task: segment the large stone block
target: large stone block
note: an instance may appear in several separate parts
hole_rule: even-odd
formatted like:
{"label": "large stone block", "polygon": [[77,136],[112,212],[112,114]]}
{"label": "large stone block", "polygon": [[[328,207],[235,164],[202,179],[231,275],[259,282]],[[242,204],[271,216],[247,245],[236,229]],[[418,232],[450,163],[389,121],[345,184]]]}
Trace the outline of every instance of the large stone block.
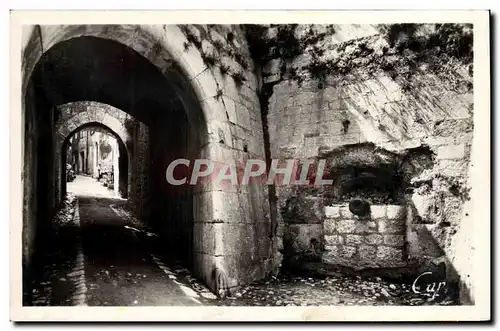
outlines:
{"label": "large stone block", "polygon": [[376,233],[377,231],[376,223],[372,221],[356,220],[355,223],[355,233]]}
{"label": "large stone block", "polygon": [[356,235],[346,235],[346,245],[355,246],[362,244],[364,241],[364,236]]}
{"label": "large stone block", "polygon": [[358,249],[359,253],[359,257],[361,262],[368,263],[370,264],[376,261],[377,257],[377,253],[376,255],[377,250],[375,246],[363,245],[361,245]]}
{"label": "large stone block", "polygon": [[255,219],[254,214],[255,210],[252,207],[250,193],[242,193],[218,191],[214,191],[209,193],[212,197],[211,204],[212,218],[215,220],[221,220],[230,223],[248,223],[261,222],[265,221],[262,214],[260,219]]}
{"label": "large stone block", "polygon": [[323,239],[323,228],[321,224],[291,224],[286,226],[283,240],[284,240],[285,247],[289,249],[290,251],[286,253],[294,254],[303,252],[311,248],[311,243],[314,241],[321,243]]}
{"label": "large stone block", "polygon": [[266,274],[270,272],[272,267],[272,263],[268,263],[268,260],[257,256],[252,255],[250,251],[244,252],[238,255],[228,256],[223,256],[223,262],[225,269],[223,270],[229,286],[233,287],[250,283],[250,282],[264,278]]}
{"label": "large stone block", "polygon": [[326,219],[324,222],[323,227],[324,225],[324,231],[325,235],[331,235],[335,233],[336,233],[336,222],[338,221],[331,219]]}
{"label": "large stone block", "polygon": [[439,146],[437,149],[437,158],[440,159],[460,159],[464,157],[465,155],[465,147],[464,143],[459,145],[449,145]]}
{"label": "large stone block", "polygon": [[340,207],[338,206],[326,206],[325,209],[325,216],[328,218],[336,218],[340,217]]}
{"label": "large stone block", "polygon": [[412,216],[411,217],[410,221],[415,224],[416,223],[427,223],[431,222],[431,217],[432,211],[435,205],[435,194],[424,194],[414,193],[411,198],[413,204],[413,209],[408,210],[408,216]]}
{"label": "large stone block", "polygon": [[441,159],[437,164],[435,168],[436,173],[440,173],[441,175],[448,176],[465,176],[469,165],[467,160],[463,159],[452,159],[454,160],[448,159]]}
{"label": "large stone block", "polygon": [[382,243],[383,243],[384,238],[383,237],[381,234],[370,234],[365,237],[365,241],[367,244],[374,245],[378,245]]}
{"label": "large stone block", "polygon": [[[202,281],[213,291],[217,290],[216,289],[216,284],[214,276],[215,272],[217,268],[224,270],[227,268],[225,265],[223,256],[215,256],[202,253],[195,253],[194,256],[193,266],[194,275],[198,277]],[[234,282],[230,285],[236,285],[236,282]]]}
{"label": "large stone block", "polygon": [[193,236],[193,240],[196,252],[217,256],[220,255],[239,255],[243,252],[248,252],[255,256],[268,256],[271,245],[269,238],[269,227],[265,224],[249,224],[219,223],[194,223]]}
{"label": "large stone block", "polygon": [[193,240],[195,252],[198,253],[216,255],[220,255],[224,254],[223,239],[224,230],[222,223],[218,224],[212,223],[194,223],[193,232]]}
{"label": "large stone block", "polygon": [[395,246],[399,247],[404,246],[405,242],[405,238],[404,235],[384,235],[383,240],[384,244],[390,246]]}
{"label": "large stone block", "polygon": [[327,246],[331,246],[340,245],[344,244],[344,238],[340,235],[325,235],[324,238],[326,247]]}
{"label": "large stone block", "polygon": [[350,212],[348,205],[343,205],[345,206],[341,206],[340,211],[341,217],[351,219],[355,217],[355,215]]}
{"label": "large stone block", "polygon": [[404,217],[406,209],[405,206],[393,205],[388,205],[387,208],[387,218],[390,219],[398,219]]}
{"label": "large stone block", "polygon": [[428,225],[419,224],[417,225],[412,225],[408,234],[407,240],[408,244],[408,253],[409,257],[430,257],[435,258],[443,255],[444,253],[442,249],[439,245],[439,243],[433,235],[432,231],[433,225]]}

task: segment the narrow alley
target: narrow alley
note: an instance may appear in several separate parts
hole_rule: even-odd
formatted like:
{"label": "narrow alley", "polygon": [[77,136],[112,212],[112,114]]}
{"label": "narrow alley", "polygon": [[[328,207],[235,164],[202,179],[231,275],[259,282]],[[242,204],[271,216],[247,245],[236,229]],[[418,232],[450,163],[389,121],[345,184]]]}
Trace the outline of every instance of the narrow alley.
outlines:
{"label": "narrow alley", "polygon": [[455,303],[454,296],[444,293],[437,295],[433,293],[414,294],[411,290],[411,284],[395,284],[376,277],[369,279],[354,277],[336,276],[317,278],[294,276],[276,277],[242,287],[228,298],[218,298],[191,275],[189,271],[176,261],[166,260],[157,253],[160,244],[154,240],[158,238],[125,209],[125,199],[115,197],[112,190],[108,189],[91,177],[78,175],[73,182],[68,183],[68,198],[65,205],[55,219],[52,245],[46,253],[44,274],[33,290],[33,304],[40,306],[186,306],[207,305],[230,306],[293,306],[316,305],[415,305],[434,304],[449,305]]}
{"label": "narrow alley", "polygon": [[[68,193],[73,199],[73,207],[67,208],[70,220],[58,224],[62,232],[72,231],[73,236],[65,238],[65,247],[59,249],[58,259],[66,260],[64,264],[53,263],[47,272],[48,279],[40,285],[52,284],[52,288],[38,291],[40,297],[34,302],[41,305],[131,306],[136,305],[158,306],[171,305],[201,305],[202,295],[208,298],[216,299],[208,290],[199,285],[197,293],[181,274],[187,269],[167,267],[157,255],[152,254],[152,240],[146,241],[141,238],[154,235],[139,229],[140,225],[134,223],[123,208],[126,200],[114,197],[113,192],[102,185],[92,177],[77,175],[73,182],[68,183]],[[63,215],[59,214],[59,222]]]}

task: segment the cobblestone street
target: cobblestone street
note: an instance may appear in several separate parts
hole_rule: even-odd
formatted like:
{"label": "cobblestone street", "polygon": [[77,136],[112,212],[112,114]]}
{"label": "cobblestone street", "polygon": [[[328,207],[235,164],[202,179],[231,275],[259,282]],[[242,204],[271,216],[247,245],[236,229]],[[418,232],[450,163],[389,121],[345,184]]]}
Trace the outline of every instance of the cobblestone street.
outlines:
{"label": "cobblestone street", "polygon": [[47,252],[44,278],[34,290],[34,305],[141,306],[181,305],[186,306],[201,305],[202,295],[215,298],[206,288],[199,286],[196,293],[182,275],[183,270],[167,264],[158,256],[152,253],[147,242],[141,239],[140,224],[135,223],[122,208],[125,200],[113,198],[112,192],[90,177],[78,176],[69,186],[69,194],[64,207],[54,221],[56,233],[51,251]]}
{"label": "cobblestone street", "polygon": [[90,177],[79,176],[69,186],[69,193],[64,206],[54,220],[54,236],[51,249],[46,256],[43,279],[36,284],[32,294],[34,305],[144,306],[195,305],[243,306],[247,305],[266,306],[355,305],[442,305],[457,304],[452,296],[412,293],[411,284],[394,284],[378,278],[364,279],[353,277],[325,277],[321,278],[293,277],[273,278],[240,288],[229,297],[219,299],[193,277],[187,269],[173,261],[166,261],[155,252],[156,237],[123,207],[126,200],[114,198],[112,192]]}

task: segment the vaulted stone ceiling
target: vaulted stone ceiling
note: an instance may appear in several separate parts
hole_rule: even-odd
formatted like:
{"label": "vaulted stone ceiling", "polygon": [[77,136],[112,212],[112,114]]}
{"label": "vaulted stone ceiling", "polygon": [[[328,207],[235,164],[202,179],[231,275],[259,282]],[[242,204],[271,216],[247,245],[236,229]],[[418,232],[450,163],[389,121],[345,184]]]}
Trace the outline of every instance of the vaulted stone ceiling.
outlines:
{"label": "vaulted stone ceiling", "polygon": [[56,45],[47,51],[41,59],[34,71],[33,82],[37,90],[37,96],[46,99],[48,105],[60,105],[68,102],[85,100],[96,101],[112,105],[127,112],[141,116],[139,112],[148,111],[148,121],[152,122],[165,111],[179,109],[176,95],[166,77],[151,63],[133,50],[113,41],[92,37],[78,37]]}

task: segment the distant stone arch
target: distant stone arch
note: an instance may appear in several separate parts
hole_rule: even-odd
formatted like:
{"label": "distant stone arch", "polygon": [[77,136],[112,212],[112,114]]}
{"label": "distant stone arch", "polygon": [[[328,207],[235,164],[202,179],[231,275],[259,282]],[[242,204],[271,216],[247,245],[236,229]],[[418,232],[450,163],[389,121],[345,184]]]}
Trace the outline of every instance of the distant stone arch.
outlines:
{"label": "distant stone arch", "polygon": [[125,121],[133,119],[130,115],[115,107],[98,102],[90,101],[82,101],[80,102],[74,102],[65,104],[59,107],[61,116],[55,124],[55,128],[58,138],[58,143],[57,148],[61,147],[65,139],[74,131],[79,127],[87,125],[91,123],[99,123],[108,128],[121,139],[125,146],[131,138],[130,133],[126,130]]}
{"label": "distant stone arch", "polygon": [[65,147],[69,139],[77,132],[85,128],[96,127],[102,128],[117,139],[121,152],[126,154],[126,159],[127,165],[123,170],[127,173],[120,173],[120,190],[122,198],[128,196],[127,188],[130,187],[130,167],[129,167],[131,155],[128,146],[131,142],[131,137],[126,127],[125,122],[133,119],[130,115],[115,107],[98,102],[90,101],[81,101],[64,104],[58,107],[60,117],[55,124],[56,138],[56,164],[61,165],[56,168],[56,177],[58,181],[55,188],[57,197],[61,202],[66,190],[66,185],[64,173],[65,157]]}

